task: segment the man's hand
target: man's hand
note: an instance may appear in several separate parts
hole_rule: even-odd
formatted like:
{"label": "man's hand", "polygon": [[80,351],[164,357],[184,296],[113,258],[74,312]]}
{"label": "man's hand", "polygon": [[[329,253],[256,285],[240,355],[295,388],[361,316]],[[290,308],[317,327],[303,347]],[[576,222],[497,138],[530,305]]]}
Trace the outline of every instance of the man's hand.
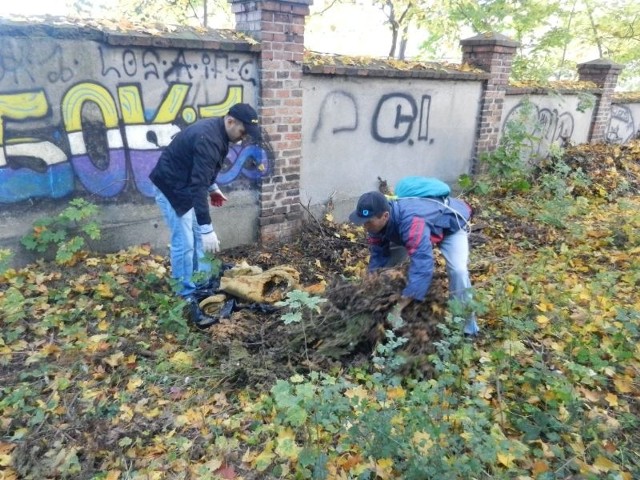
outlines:
{"label": "man's hand", "polygon": [[211,205],[215,207],[220,207],[227,201],[227,197],[220,191],[216,191],[218,192],[209,192],[210,202]]}
{"label": "man's hand", "polygon": [[220,243],[215,232],[214,232],[212,224],[206,224],[204,225],[200,225],[198,229],[200,234],[203,246],[203,251],[210,253],[215,253],[220,251]]}

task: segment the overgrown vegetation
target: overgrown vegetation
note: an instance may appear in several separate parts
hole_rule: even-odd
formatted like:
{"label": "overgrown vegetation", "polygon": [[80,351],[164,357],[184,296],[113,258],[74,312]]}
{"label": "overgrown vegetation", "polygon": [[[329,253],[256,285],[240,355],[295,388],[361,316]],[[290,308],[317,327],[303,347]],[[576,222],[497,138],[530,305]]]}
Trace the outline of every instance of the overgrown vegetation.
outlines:
{"label": "overgrown vegetation", "polygon": [[53,254],[56,262],[61,265],[71,265],[79,259],[79,255],[89,247],[88,241],[100,239],[101,234],[100,225],[96,217],[98,210],[98,206],[80,198],[75,198],[69,202],[69,206],[54,217],[43,218],[36,221],[31,232],[22,238],[22,244],[29,250],[35,251],[41,254]]}
{"label": "overgrown vegetation", "polygon": [[[342,278],[335,288],[358,287],[363,264],[362,231],[325,220],[321,226],[332,234],[314,244],[280,246],[284,257],[299,265],[307,284],[323,279],[329,285],[324,293],[291,292],[276,315],[241,310],[206,333],[186,325],[181,304],[171,293],[165,260],[141,246],[103,257],[84,252],[71,266],[44,262],[23,270],[6,270],[0,278],[0,464],[5,479],[282,478],[336,478],[629,479],[640,477],[640,347],[640,235],[640,142],[624,146],[572,146],[528,170],[527,188],[511,188],[510,165],[500,163],[500,176],[481,178],[466,195],[475,207],[471,269],[483,337],[473,344],[463,340],[454,309],[446,310],[435,301],[419,308],[438,321],[438,335],[417,338],[380,323],[378,341],[359,355],[336,357],[321,365],[317,360],[323,346],[311,331],[336,306],[331,277]],[[361,309],[384,292],[362,287]],[[257,251],[252,258],[277,262],[275,252]],[[272,328],[282,342],[276,344],[268,337]],[[258,356],[264,370],[250,361]],[[279,365],[263,363],[270,358],[279,360]],[[420,342],[431,348],[416,352]],[[404,321],[413,322],[410,309]]]}

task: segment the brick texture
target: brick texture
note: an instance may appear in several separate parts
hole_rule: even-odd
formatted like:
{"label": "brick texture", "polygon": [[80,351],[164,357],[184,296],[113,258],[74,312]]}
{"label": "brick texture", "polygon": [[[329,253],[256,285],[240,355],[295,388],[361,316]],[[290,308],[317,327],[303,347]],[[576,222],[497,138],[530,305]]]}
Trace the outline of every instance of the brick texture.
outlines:
{"label": "brick texture", "polygon": [[519,44],[500,34],[490,34],[488,35],[480,35],[461,41],[463,56],[463,62],[479,68],[489,73],[489,77],[484,83],[476,134],[476,141],[473,154],[474,160],[474,169],[475,173],[484,171],[484,166],[478,164],[477,159],[483,153],[493,151],[498,145],[500,134],[500,123],[503,112],[503,107],[514,55]]}
{"label": "brick texture", "polygon": [[258,110],[262,127],[269,139],[275,155],[272,175],[262,181],[260,196],[259,232],[261,243],[271,243],[291,240],[300,228],[302,213],[300,206],[299,186],[302,145],[302,89],[301,85],[304,47],[304,30],[305,18],[309,13],[310,0],[230,0],[236,21],[236,30],[249,34],[261,43],[259,72],[261,89]]}
{"label": "brick texture", "polygon": [[610,122],[612,99],[613,94],[617,83],[618,77],[624,67],[604,59],[600,59],[578,65],[578,72],[580,81],[590,81],[596,84],[600,91],[597,95],[597,99],[589,134],[589,139],[590,143],[605,142],[607,131]]}

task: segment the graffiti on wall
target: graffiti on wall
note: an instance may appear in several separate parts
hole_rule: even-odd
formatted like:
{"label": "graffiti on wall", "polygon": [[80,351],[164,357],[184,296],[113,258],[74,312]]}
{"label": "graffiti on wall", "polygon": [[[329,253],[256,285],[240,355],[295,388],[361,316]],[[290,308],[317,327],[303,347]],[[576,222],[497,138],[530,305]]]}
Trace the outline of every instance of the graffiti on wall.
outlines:
{"label": "graffiti on wall", "polygon": [[[395,144],[406,143],[413,146],[415,139],[419,141],[433,141],[429,136],[429,114],[431,106],[431,95],[416,96],[407,93],[397,92],[383,95],[378,99],[371,118],[370,132],[373,139],[379,143]],[[319,110],[318,118],[312,134],[312,142],[316,142],[321,134],[328,132],[335,134],[357,130],[359,123],[359,110],[357,101],[351,93],[345,91],[337,90],[328,93],[322,101]]]}
{"label": "graffiti on wall", "polygon": [[640,130],[636,131],[635,123],[631,109],[625,105],[621,105],[613,104],[611,107],[611,117],[606,136],[607,141],[613,143],[622,144],[632,139],[635,135],[640,134]]}
{"label": "graffiti on wall", "polygon": [[[14,203],[33,198],[59,198],[72,194],[80,185],[88,192],[98,197],[113,198],[128,189],[149,198],[153,196],[153,188],[148,177],[162,150],[181,129],[199,119],[224,115],[233,104],[243,101],[245,84],[256,85],[255,72],[249,61],[208,53],[199,54],[199,62],[189,62],[184,51],[172,51],[172,57],[165,59],[156,51],[149,49],[142,51],[120,50],[107,57],[99,47],[102,79],[72,82],[79,77],[80,66],[78,61],[66,61],[59,45],[38,54],[10,43],[5,51],[0,48],[0,203]],[[256,180],[270,171],[269,158],[264,150],[256,146],[236,146],[232,147],[217,181],[223,186],[241,178]],[[196,75],[208,81],[221,81],[227,86],[223,100],[209,101],[205,83],[196,80]],[[162,81],[153,85],[154,94],[160,99],[152,107],[143,104],[143,90],[153,88],[143,81],[125,81],[132,77]],[[51,99],[51,87],[54,83],[62,93],[59,102]],[[33,88],[21,89],[24,84],[35,84]],[[8,90],[5,86],[13,84],[19,88]],[[105,81],[106,77],[114,77],[113,83]],[[61,81],[69,86],[60,90]],[[194,104],[194,98],[205,99]]]}
{"label": "graffiti on wall", "polygon": [[545,156],[552,144],[564,145],[571,140],[574,130],[574,119],[570,112],[560,112],[556,109],[540,108],[534,103],[529,101],[519,103],[509,111],[503,124],[502,134],[514,123],[526,129],[525,147],[522,152],[523,158],[541,158]]}

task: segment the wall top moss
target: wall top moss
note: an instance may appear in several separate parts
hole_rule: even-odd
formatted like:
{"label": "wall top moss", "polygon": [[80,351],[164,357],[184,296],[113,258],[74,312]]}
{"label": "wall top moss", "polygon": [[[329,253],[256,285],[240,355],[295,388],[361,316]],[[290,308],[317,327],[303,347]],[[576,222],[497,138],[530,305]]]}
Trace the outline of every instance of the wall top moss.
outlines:
{"label": "wall top moss", "polygon": [[0,36],[20,38],[49,37],[59,39],[72,39],[97,41],[110,45],[150,46],[172,48],[211,49],[240,52],[259,52],[261,48],[260,43],[247,35],[233,30],[194,28],[165,25],[152,26],[139,24],[91,20],[87,21],[47,16],[10,19],[0,19]]}

